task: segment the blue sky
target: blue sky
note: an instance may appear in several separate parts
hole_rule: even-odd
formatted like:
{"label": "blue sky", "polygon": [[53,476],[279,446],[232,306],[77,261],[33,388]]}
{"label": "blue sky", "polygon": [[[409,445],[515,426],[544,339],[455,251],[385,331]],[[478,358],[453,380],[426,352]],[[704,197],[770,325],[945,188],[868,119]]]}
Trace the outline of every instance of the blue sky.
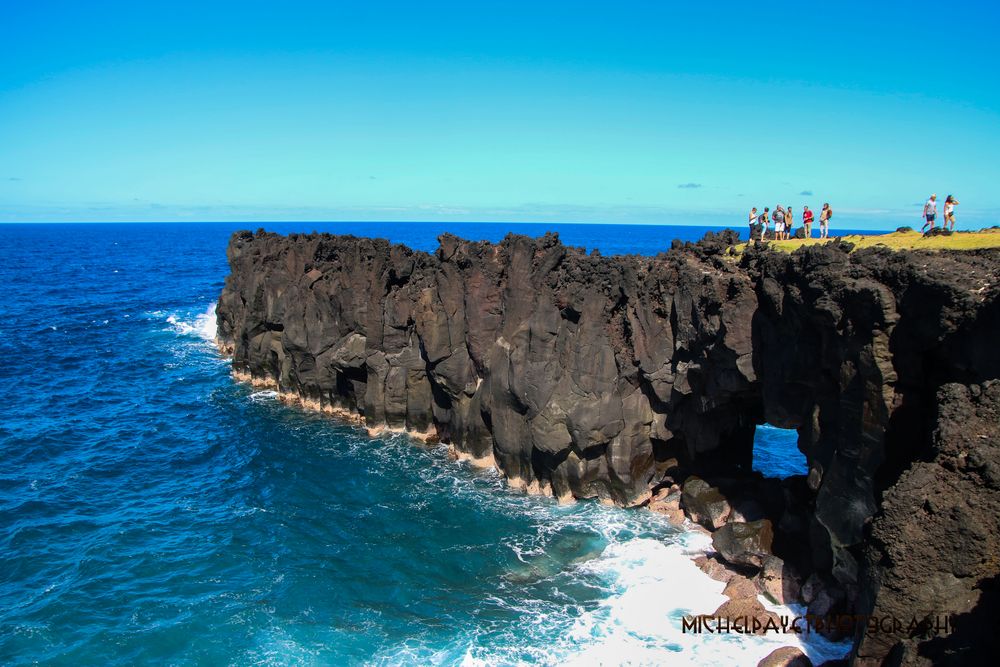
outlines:
{"label": "blue sky", "polygon": [[25,2],[0,1],[0,220],[468,220],[741,224],[750,206],[831,202],[845,227],[888,227],[915,221],[929,192],[959,196],[959,224],[1000,224],[1000,92],[995,34],[1000,8],[988,3],[766,3],[574,2],[347,3]]}

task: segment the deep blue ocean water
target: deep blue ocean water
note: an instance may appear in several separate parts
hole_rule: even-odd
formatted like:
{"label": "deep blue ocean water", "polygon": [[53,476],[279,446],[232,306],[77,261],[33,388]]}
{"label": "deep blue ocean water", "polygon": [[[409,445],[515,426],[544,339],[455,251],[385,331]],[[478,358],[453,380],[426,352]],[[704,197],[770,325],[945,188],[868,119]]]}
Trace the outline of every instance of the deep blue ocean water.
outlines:
{"label": "deep blue ocean water", "polygon": [[[214,332],[213,306],[226,274],[225,247],[231,231],[259,224],[84,224],[76,225],[0,225],[5,254],[0,273],[5,288],[0,355],[7,390],[0,405],[0,664],[128,665],[133,664],[619,664],[752,664],[788,639],[682,635],[680,615],[711,612],[722,602],[721,585],[700,574],[686,554],[706,547],[703,536],[673,529],[655,514],[582,503],[566,506],[509,491],[495,473],[474,470],[403,436],[370,438],[361,430],[279,404],[272,395],[234,383],[210,340]],[[580,225],[280,223],[263,225],[277,232],[316,230],[386,237],[431,251],[440,231],[499,241],[509,230],[536,235],[555,228],[565,243],[615,252],[657,253],[674,238],[697,239],[704,228]],[[756,466],[773,476],[805,472],[791,434],[765,428]],[[817,642],[805,647],[815,659],[840,655],[845,647]]]}

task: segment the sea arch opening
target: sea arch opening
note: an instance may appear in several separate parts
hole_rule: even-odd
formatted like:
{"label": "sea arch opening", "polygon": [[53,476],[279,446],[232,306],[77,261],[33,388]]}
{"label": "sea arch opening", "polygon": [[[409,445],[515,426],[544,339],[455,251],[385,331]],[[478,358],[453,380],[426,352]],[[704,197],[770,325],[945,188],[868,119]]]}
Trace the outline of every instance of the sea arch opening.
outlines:
{"label": "sea arch opening", "polygon": [[757,425],[754,433],[752,467],[753,471],[761,473],[764,477],[783,479],[793,476],[808,474],[808,465],[806,457],[798,448],[799,434],[796,428],[783,428],[767,423]]}

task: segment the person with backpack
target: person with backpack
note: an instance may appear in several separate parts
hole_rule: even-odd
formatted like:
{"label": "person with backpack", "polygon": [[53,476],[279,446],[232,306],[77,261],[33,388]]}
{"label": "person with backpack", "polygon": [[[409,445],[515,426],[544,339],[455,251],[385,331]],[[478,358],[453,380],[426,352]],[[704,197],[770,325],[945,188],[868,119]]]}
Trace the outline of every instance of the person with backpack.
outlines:
{"label": "person with backpack", "polygon": [[803,211],[803,226],[806,238],[811,238],[811,229],[813,222],[814,217],[812,212],[806,204]]}
{"label": "person with backpack", "polygon": [[832,210],[828,203],[824,203],[820,215],[820,238],[828,238],[829,226],[829,221],[832,216]]}
{"label": "person with backpack", "polygon": [[781,205],[777,205],[772,217],[774,224],[774,240],[782,240],[784,235],[785,225],[785,213]]}
{"label": "person with backpack", "polygon": [[769,208],[765,207],[763,213],[759,216],[758,220],[761,226],[761,233],[760,240],[763,241],[766,237],[769,231],[770,221]]}

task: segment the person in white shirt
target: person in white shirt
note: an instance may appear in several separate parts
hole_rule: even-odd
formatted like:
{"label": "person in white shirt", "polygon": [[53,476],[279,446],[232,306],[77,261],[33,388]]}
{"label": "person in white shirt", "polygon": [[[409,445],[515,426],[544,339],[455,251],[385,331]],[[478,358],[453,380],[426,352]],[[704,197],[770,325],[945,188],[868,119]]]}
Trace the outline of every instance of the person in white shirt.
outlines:
{"label": "person in white shirt", "polygon": [[772,216],[775,234],[774,235],[775,240],[783,240],[785,229],[785,213],[781,205],[778,205],[775,210]]}
{"label": "person in white shirt", "polygon": [[934,229],[936,214],[936,194],[932,194],[925,204],[923,210],[923,216],[925,219],[925,223],[922,228],[921,232],[929,226],[930,230]]}
{"label": "person in white shirt", "polygon": [[955,224],[954,210],[955,206],[959,204],[958,200],[953,197],[953,195],[947,195],[944,205],[944,215],[942,228],[948,228],[952,231],[954,230]]}

